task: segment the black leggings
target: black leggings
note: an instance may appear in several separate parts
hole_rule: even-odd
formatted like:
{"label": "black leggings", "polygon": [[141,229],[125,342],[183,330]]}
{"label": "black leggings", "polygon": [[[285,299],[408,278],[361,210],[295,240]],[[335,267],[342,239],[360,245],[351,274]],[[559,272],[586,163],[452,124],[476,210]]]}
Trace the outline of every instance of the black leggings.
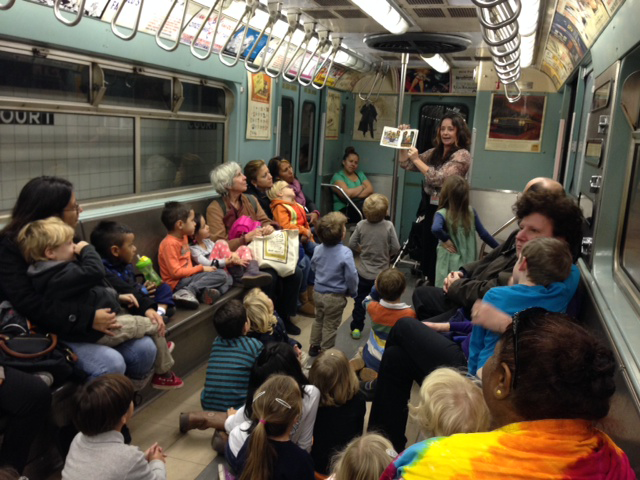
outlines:
{"label": "black leggings", "polygon": [[283,320],[288,319],[297,314],[297,303],[303,279],[303,273],[300,267],[296,266],[295,273],[286,277],[280,277],[274,269],[270,268],[262,268],[261,270],[272,275],[272,281],[270,285],[262,288],[265,293],[273,300],[275,309]]}
{"label": "black leggings", "polygon": [[382,432],[390,439],[396,451],[404,451],[406,442],[405,431],[408,414],[407,404],[410,398],[411,388],[415,380],[419,385],[427,375],[439,367],[448,366],[462,368],[466,367],[467,361],[459,345],[412,318],[403,318],[397,322],[390,332],[382,359],[369,421],[369,430],[377,430]]}
{"label": "black leggings", "polygon": [[5,381],[0,387],[0,412],[3,416],[7,416],[7,423],[0,451],[0,465],[9,465],[21,473],[27,463],[30,447],[36,436],[45,425],[50,414],[51,398],[50,388],[39,378],[9,367],[4,367]]}

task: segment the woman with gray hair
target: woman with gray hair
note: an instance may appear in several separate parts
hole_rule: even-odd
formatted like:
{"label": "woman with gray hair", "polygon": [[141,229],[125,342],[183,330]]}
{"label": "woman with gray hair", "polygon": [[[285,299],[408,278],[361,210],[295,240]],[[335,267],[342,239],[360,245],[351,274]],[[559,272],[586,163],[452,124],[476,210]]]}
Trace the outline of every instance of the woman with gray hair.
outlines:
{"label": "woman with gray hair", "polygon": [[[230,162],[217,166],[210,174],[210,179],[213,187],[221,197],[213,200],[207,208],[206,215],[206,221],[210,228],[211,240],[215,242],[220,238],[228,241],[230,249],[234,252],[239,246],[249,244],[255,236],[271,234],[274,230],[269,219],[255,197],[244,193],[247,189],[247,182],[240,165],[234,162]],[[300,329],[292,323],[291,318],[297,311],[297,295],[286,295],[285,292],[299,292],[303,276],[301,268],[297,266],[294,274],[281,279],[273,269],[264,269],[265,272],[271,274],[273,280],[270,287],[265,287],[265,293],[274,300],[275,308],[283,320],[288,333],[295,335],[300,334]],[[261,226],[234,239],[229,239],[229,232],[232,226],[240,216],[246,216],[256,221],[260,222]]]}

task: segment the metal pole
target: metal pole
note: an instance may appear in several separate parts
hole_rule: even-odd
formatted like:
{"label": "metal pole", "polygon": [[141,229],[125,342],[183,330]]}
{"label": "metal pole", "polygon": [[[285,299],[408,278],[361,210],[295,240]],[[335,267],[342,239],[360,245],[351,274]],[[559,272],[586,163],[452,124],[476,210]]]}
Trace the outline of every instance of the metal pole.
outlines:
{"label": "metal pole", "polygon": [[[403,114],[404,92],[409,55],[408,53],[403,53],[401,59],[401,67],[399,87],[398,105],[397,114],[397,120],[396,124],[399,125],[402,123]],[[391,202],[390,217],[392,222],[395,224],[395,220],[397,203],[398,183],[399,156],[400,150],[396,150],[394,161],[394,168],[392,181]]]}

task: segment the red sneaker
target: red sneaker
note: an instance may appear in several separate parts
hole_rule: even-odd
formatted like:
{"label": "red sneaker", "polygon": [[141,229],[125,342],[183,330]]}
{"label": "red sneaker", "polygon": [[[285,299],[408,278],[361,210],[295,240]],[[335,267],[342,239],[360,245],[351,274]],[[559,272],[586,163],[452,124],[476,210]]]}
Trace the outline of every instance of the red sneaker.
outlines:
{"label": "red sneaker", "polygon": [[180,377],[176,376],[174,372],[170,372],[170,376],[166,377],[159,374],[154,374],[152,381],[152,387],[158,389],[174,389],[181,388],[184,384]]}

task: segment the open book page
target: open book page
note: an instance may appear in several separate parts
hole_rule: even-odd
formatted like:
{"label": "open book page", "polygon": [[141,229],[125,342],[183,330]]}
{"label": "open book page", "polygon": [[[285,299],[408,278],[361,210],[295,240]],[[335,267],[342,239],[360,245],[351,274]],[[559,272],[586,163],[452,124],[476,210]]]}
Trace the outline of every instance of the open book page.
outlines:
{"label": "open book page", "polygon": [[415,146],[418,135],[418,129],[402,130],[392,127],[384,127],[380,143],[382,146],[400,149],[408,149]]}

